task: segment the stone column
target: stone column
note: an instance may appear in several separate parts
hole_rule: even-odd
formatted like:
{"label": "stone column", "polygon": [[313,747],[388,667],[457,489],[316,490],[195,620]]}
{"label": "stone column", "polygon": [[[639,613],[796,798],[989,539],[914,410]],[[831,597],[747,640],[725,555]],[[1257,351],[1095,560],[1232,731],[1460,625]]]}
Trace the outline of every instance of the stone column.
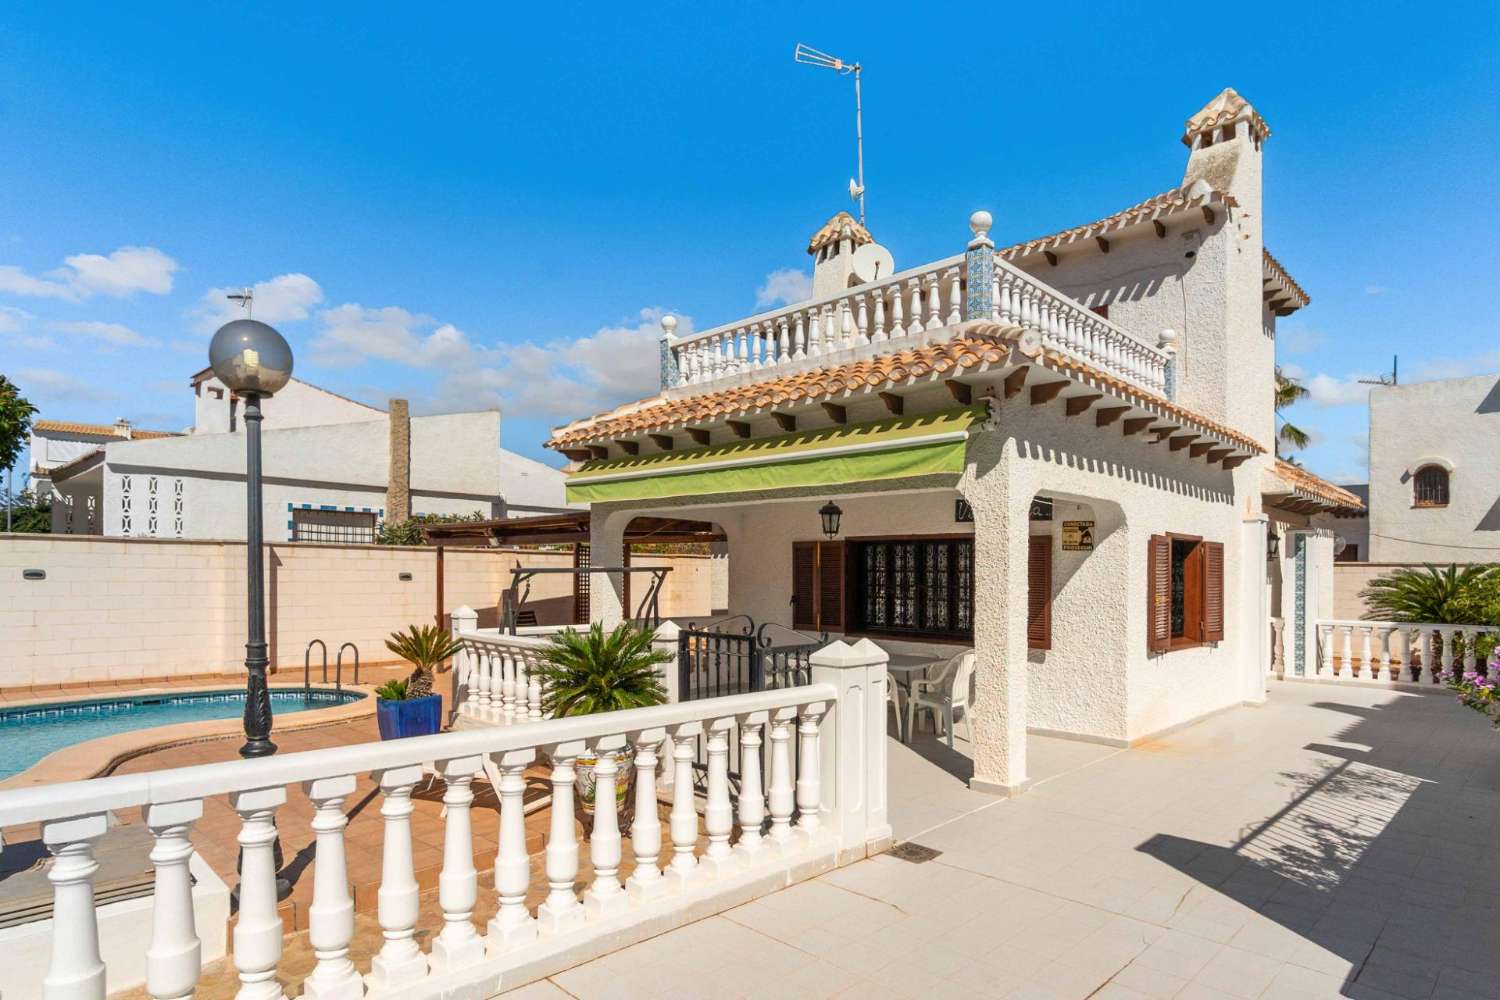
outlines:
{"label": "stone column", "polygon": [[[591,513],[590,528],[590,566],[622,566],[624,562],[624,529],[634,514],[626,511],[607,513],[596,509]],[[623,608],[624,590],[624,578],[622,573],[601,574],[596,572],[590,575],[590,609],[593,620],[602,623],[606,630],[613,629],[623,620],[628,612]]]}
{"label": "stone column", "polygon": [[[838,833],[840,864],[884,850],[892,840],[888,809],[887,716],[888,653],[867,638],[851,645],[837,640],[811,654],[810,663],[813,684],[829,683],[838,689],[838,699],[817,722],[814,713],[804,713],[800,727],[805,735],[809,725],[816,727],[814,752],[820,763],[818,788],[806,796],[819,801],[821,818]],[[799,776],[799,806],[805,791]],[[815,830],[819,824],[802,824],[803,829]]]}
{"label": "stone column", "polygon": [[389,402],[389,467],[385,519],[389,524],[398,524],[409,518],[411,514],[410,472],[411,450],[411,431],[408,400],[392,398]]}

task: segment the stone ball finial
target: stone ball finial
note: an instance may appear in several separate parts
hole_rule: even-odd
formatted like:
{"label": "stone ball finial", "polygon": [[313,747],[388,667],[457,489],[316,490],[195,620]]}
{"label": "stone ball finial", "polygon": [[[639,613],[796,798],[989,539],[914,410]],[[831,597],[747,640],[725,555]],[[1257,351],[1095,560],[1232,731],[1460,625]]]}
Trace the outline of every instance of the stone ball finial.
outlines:
{"label": "stone ball finial", "polygon": [[660,326],[666,336],[673,336],[675,329],[678,324],[677,318],[670,313],[661,317],[660,321]]}
{"label": "stone ball finial", "polygon": [[993,219],[990,211],[978,210],[971,215],[969,222],[971,230],[977,238],[986,237],[993,224]]}
{"label": "stone ball finial", "polygon": [[1178,340],[1178,336],[1175,331],[1169,328],[1164,328],[1159,335],[1159,347],[1166,349],[1170,349],[1175,348]]}

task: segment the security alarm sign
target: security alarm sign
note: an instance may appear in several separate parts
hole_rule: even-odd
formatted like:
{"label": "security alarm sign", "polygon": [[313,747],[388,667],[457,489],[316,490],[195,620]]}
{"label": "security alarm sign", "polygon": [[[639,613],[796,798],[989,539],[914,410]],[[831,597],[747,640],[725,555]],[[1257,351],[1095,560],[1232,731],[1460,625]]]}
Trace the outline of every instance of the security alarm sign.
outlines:
{"label": "security alarm sign", "polygon": [[1095,521],[1063,521],[1061,527],[1061,548],[1065,551],[1093,551]]}

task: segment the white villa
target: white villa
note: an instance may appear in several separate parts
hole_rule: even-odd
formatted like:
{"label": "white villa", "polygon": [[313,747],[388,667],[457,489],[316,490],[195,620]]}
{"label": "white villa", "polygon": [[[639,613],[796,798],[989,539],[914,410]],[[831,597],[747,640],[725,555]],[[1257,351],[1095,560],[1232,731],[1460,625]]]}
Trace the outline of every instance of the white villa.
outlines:
{"label": "white villa", "polygon": [[[372,542],[379,522],[415,514],[469,514],[479,510],[492,518],[566,511],[561,472],[501,448],[498,410],[411,417],[406,400],[392,400],[388,410],[357,402],[296,378],[263,405],[264,519],[267,541]],[[54,533],[161,538],[243,539],[245,444],[240,400],[206,368],[190,380],[195,399],[195,426],[183,433],[137,430],[122,420],[111,426],[51,420],[37,420],[31,433],[32,477],[39,490],[51,490]]]}
{"label": "white villa", "polygon": [[1352,489],[1369,493],[1368,515],[1341,520],[1337,528],[1350,558],[1377,563],[1422,562],[1492,562],[1500,559],[1500,376],[1492,374],[1373,388],[1369,400],[1370,483]]}
{"label": "white villa", "polygon": [[[619,565],[624,532],[637,517],[710,521],[729,538],[729,611],[806,632],[870,638],[894,652],[978,649],[973,696],[974,787],[1013,794],[1028,784],[1027,731],[1125,746],[1235,705],[1262,701],[1274,618],[1287,620],[1285,657],[1300,674],[1316,654],[1313,621],[1331,612],[1332,514],[1361,509],[1358,497],[1272,457],[1275,323],[1310,300],[1264,244],[1261,170],[1269,126],[1249,103],[1228,88],[1185,122],[1187,161],[1180,184],[1101,219],[997,249],[988,212],[975,212],[965,252],[864,282],[860,260],[873,235],[842,212],[811,237],[816,298],[678,338],[665,319],[660,394],[556,429],[549,445],[569,456],[568,499],[590,504],[593,565]],[[594,584],[594,614],[619,618],[621,586]]]}

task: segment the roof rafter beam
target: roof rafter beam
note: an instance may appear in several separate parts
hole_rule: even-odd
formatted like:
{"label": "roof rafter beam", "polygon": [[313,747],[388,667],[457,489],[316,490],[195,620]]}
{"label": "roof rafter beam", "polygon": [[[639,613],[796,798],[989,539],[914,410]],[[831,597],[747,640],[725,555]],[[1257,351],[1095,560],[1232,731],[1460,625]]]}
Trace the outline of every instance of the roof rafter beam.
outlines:
{"label": "roof rafter beam", "polygon": [[744,421],[729,420],[725,423],[738,438],[749,438],[751,434],[751,425]]}
{"label": "roof rafter beam", "polygon": [[842,405],[830,402],[823,402],[821,405],[827,415],[836,424],[843,425],[848,423],[847,408]]}
{"label": "roof rafter beam", "polygon": [[879,392],[879,397],[885,405],[887,409],[892,415],[899,416],[903,415],[904,409],[904,401],[902,397],[894,393],[888,392]]}
{"label": "roof rafter beam", "polygon": [[1028,366],[1020,366],[1006,375],[1003,382],[1004,388],[1004,398],[1009,399],[1019,394],[1026,381],[1029,370]]}
{"label": "roof rafter beam", "polygon": [[1102,394],[1092,394],[1067,397],[1065,401],[1065,413],[1069,418],[1086,412],[1097,402],[1103,398]]}
{"label": "roof rafter beam", "polygon": [[699,428],[687,428],[686,432],[694,443],[701,446],[706,446],[710,444],[710,430]]}
{"label": "roof rafter beam", "polygon": [[665,434],[649,434],[649,438],[657,447],[664,451],[669,451],[673,449],[674,445],[674,440],[671,435]]}
{"label": "roof rafter beam", "polygon": [[946,379],[943,383],[957,403],[964,405],[972,404],[972,388],[968,384],[952,379]]}
{"label": "roof rafter beam", "polygon": [[795,415],[777,411],[773,411],[771,415],[778,425],[781,430],[785,432],[792,432],[796,430],[797,422]]}
{"label": "roof rafter beam", "polygon": [[1071,383],[1067,381],[1057,381],[1033,385],[1030,390],[1030,400],[1032,405],[1042,405],[1056,398]]}
{"label": "roof rafter beam", "polygon": [[1130,436],[1138,433],[1146,429],[1155,419],[1151,417],[1125,419],[1122,423],[1122,431],[1124,436]]}
{"label": "roof rafter beam", "polygon": [[1102,407],[1096,411],[1096,426],[1101,427],[1107,426],[1130,411],[1130,407]]}

